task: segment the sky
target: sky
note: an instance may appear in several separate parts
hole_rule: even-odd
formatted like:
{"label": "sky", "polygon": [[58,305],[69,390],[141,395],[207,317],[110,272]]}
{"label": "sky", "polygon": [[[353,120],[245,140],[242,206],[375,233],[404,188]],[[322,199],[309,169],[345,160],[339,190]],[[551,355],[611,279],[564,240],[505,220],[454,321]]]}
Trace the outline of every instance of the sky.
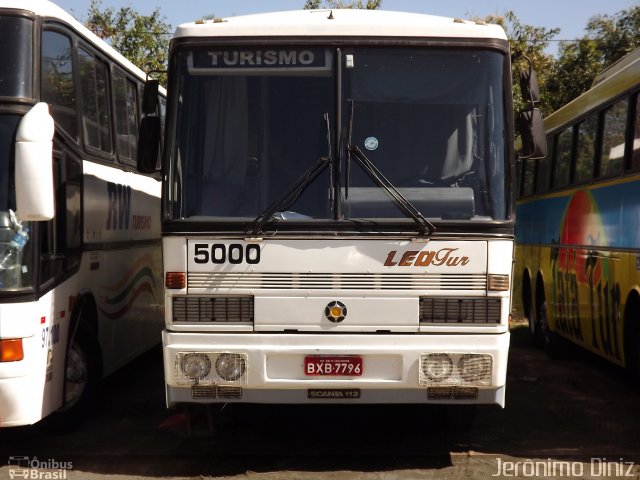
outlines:
{"label": "sky", "polygon": [[[599,14],[611,15],[634,6],[640,6],[640,0],[450,0],[383,0],[381,9],[422,13],[451,17],[468,18],[484,17],[488,15],[499,15],[511,10],[517,15],[521,23],[541,27],[562,29],[556,40],[570,40],[582,37],[588,21],[592,16]],[[181,23],[190,22],[208,15],[224,17],[266,12],[301,9],[304,5],[305,0],[134,0],[101,0],[102,8],[132,6],[139,14],[149,15],[157,6],[167,22],[174,28]],[[86,16],[91,0],[52,0],[81,21]]]}

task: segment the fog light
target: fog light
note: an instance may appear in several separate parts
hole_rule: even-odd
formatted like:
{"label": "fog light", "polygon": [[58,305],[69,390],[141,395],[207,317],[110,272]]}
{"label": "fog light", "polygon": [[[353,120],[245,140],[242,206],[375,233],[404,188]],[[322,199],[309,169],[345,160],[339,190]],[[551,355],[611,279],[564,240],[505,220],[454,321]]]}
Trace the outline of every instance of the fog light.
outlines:
{"label": "fog light", "polygon": [[492,358],[490,355],[466,354],[460,357],[457,366],[461,376],[465,382],[474,383],[479,382],[487,377],[491,370],[492,366]]}
{"label": "fog light", "polygon": [[185,375],[192,379],[197,379],[205,377],[208,375],[211,369],[211,361],[207,355],[202,353],[186,353],[182,359],[181,368]]}
{"label": "fog light", "polygon": [[424,375],[428,377],[433,382],[438,383],[450,377],[453,369],[453,363],[449,355],[442,353],[437,354],[430,354],[426,356],[423,361],[422,368]]}
{"label": "fog light", "polygon": [[243,355],[228,353],[224,353],[219,355],[216,361],[215,366],[217,374],[223,379],[227,381],[233,381],[237,380],[245,373],[246,367],[246,361]]}

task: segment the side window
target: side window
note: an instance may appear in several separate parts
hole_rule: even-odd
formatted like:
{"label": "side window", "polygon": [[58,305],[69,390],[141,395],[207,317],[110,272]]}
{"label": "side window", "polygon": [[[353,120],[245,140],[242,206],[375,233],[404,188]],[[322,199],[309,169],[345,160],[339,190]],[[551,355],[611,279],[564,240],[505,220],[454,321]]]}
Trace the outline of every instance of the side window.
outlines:
{"label": "side window", "polygon": [[633,139],[633,148],[630,168],[635,171],[640,170],[640,94],[636,95],[635,108],[634,132]]}
{"label": "side window", "polygon": [[70,158],[70,155],[54,155],[54,171],[56,214],[54,219],[41,223],[40,244],[41,253],[40,258],[40,282],[41,288],[47,289],[55,285],[55,280],[63,277],[65,273],[80,265],[82,237],[81,214],[82,169],[79,162]]}
{"label": "side window", "polygon": [[582,183],[592,180],[596,147],[597,121],[597,113],[593,113],[578,125],[577,130],[577,138],[576,161],[574,180],[575,183]]}
{"label": "side window", "polygon": [[41,98],[50,105],[51,112],[57,124],[74,139],[78,141],[78,130],[75,87],[74,82],[74,66],[72,54],[72,42],[69,37],[56,31],[50,31],[44,30],[42,34],[41,63]]}
{"label": "side window", "polygon": [[82,123],[85,146],[106,153],[112,153],[108,89],[108,69],[106,64],[87,51],[79,48],[78,55],[80,78],[80,91],[82,102]]}
{"label": "side window", "polygon": [[573,127],[568,127],[559,134],[557,135],[556,140],[557,144],[555,149],[553,175],[553,188],[559,188],[569,185],[570,175],[570,169],[573,146]]}
{"label": "side window", "polygon": [[544,193],[549,189],[551,174],[550,162],[553,155],[554,145],[554,137],[551,135],[547,137],[547,156],[538,160],[535,184],[535,193]]}
{"label": "side window", "polygon": [[124,73],[116,69],[114,72],[114,92],[117,147],[121,161],[133,164],[136,159],[138,111],[137,89],[135,84],[125,77]]}
{"label": "side window", "polygon": [[625,137],[627,117],[628,103],[627,98],[619,101],[607,109],[603,115],[602,146],[599,157],[599,171],[598,173],[600,177],[608,177],[621,174],[623,170],[623,166],[625,150]]}

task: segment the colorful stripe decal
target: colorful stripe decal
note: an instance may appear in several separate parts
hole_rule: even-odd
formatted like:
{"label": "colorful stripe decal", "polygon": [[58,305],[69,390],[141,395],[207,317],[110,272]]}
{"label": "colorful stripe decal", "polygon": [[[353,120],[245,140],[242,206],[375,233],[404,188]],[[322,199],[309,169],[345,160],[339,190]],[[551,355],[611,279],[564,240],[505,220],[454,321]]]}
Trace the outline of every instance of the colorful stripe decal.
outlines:
{"label": "colorful stripe decal", "polygon": [[112,320],[118,319],[126,315],[131,309],[140,295],[148,293],[156,300],[156,280],[154,276],[153,257],[149,254],[145,254],[136,261],[123,277],[111,285],[104,285],[101,287],[106,294],[102,296],[99,308],[103,315]]}

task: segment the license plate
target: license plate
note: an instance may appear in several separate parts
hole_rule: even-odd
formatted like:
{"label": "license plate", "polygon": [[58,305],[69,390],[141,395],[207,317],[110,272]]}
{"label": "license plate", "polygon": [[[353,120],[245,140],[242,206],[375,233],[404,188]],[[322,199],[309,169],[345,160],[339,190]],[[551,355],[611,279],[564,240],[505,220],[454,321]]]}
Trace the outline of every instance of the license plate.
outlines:
{"label": "license plate", "polygon": [[304,360],[304,371],[306,376],[361,376],[363,372],[363,361],[362,357],[356,356],[306,356]]}

